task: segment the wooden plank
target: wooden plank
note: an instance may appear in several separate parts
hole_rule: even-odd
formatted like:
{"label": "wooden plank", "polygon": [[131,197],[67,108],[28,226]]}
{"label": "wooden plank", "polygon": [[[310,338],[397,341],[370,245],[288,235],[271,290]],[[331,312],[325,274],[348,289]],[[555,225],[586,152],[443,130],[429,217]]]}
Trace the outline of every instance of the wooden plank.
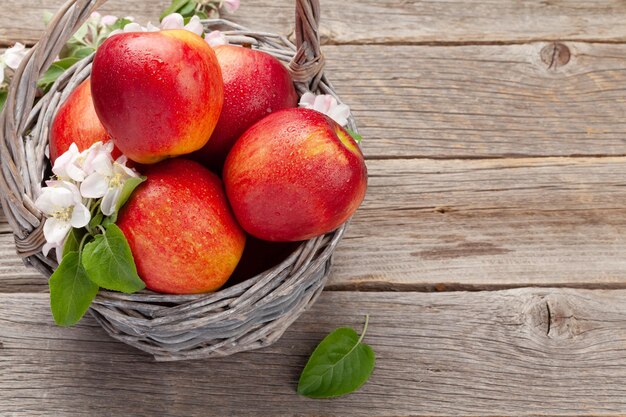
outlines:
{"label": "wooden plank", "polygon": [[626,242],[623,237],[626,233],[625,186],[626,158],[548,158],[462,161],[394,160],[369,162],[370,181],[366,202],[356,216],[335,257],[335,271],[330,286],[336,289],[356,288],[367,289],[395,288],[427,290],[463,289],[487,289],[517,286],[573,286],[622,288],[626,286]]}
{"label": "wooden plank", "polygon": [[[338,43],[482,43],[525,42],[539,40],[559,40],[564,39],[621,42],[626,39],[626,29],[622,24],[622,17],[626,12],[626,4],[618,0],[591,2],[583,0],[572,0],[565,2],[538,0],[527,0],[522,3],[511,1],[473,1],[467,0],[441,1],[424,1],[363,0],[356,2],[337,2],[329,0],[322,0],[322,33],[327,42]],[[44,10],[57,11],[64,0],[3,0],[0,18],[0,43],[11,43],[17,40],[31,42],[38,40],[43,27],[41,17]],[[257,0],[243,3],[232,19],[253,28],[287,34],[293,28],[294,0]],[[140,0],[133,2],[111,0],[102,7],[102,12],[120,15],[131,15],[145,23],[150,20],[154,21],[170,1],[164,0]]]}
{"label": "wooden plank", "polygon": [[[22,261],[16,254],[14,240],[12,234],[5,232],[0,235],[0,292],[48,292],[47,279],[41,275],[38,271],[33,268],[26,267]],[[3,229],[8,227],[8,223],[0,223]]]}
{"label": "wooden plank", "polygon": [[[337,290],[354,289],[434,290],[489,289],[528,286],[557,286],[607,288],[626,288],[626,207],[626,157],[607,158],[544,158],[489,160],[376,160],[368,162],[370,177],[366,201],[355,217],[335,256],[334,270],[328,288]],[[46,291],[46,281],[35,272],[25,268],[14,254],[12,237],[0,234],[0,292]]]}
{"label": "wooden plank", "polygon": [[[364,152],[371,158],[407,157],[466,158],[525,156],[624,155],[626,151],[626,90],[619,86],[626,84],[626,45],[567,43],[551,65],[553,44],[534,43],[518,45],[440,47],[424,46],[356,46],[326,47],[329,76],[344,100],[351,105],[364,138]],[[568,62],[561,66],[558,58],[570,53]],[[551,54],[546,63],[542,59],[547,53]]]}
{"label": "wooden plank", "polygon": [[[56,328],[51,322],[46,294],[0,294],[0,409],[14,416],[125,415],[160,415],[177,416],[202,415],[342,416],[575,415],[626,415],[626,291],[602,291],[542,289],[521,289],[497,292],[465,293],[379,293],[325,292],[310,312],[304,314],[277,344],[269,348],[217,360],[174,363],[154,363],[149,357],[109,338],[90,317],[74,328]],[[370,381],[358,393],[332,400],[310,400],[295,395],[298,375],[317,342],[332,329],[344,325],[360,328],[365,313],[370,314],[370,326],[365,340],[377,353],[377,366]]]}

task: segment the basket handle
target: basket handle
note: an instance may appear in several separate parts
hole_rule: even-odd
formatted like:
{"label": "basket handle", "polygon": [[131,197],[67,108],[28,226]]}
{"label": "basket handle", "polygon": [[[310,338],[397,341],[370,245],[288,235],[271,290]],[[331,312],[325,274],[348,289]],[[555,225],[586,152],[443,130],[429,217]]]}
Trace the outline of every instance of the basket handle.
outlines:
{"label": "basket handle", "polygon": [[322,77],[325,63],[320,47],[319,23],[321,14],[319,0],[296,0],[296,10],[295,27],[297,51],[289,66],[293,77],[296,82],[305,83],[311,91],[317,90],[318,85]]}
{"label": "basket handle", "polygon": [[[107,0],[67,0],[48,25],[42,37],[29,52],[15,73],[13,81],[10,86],[4,111],[0,115],[0,156],[2,172],[0,176],[0,199],[5,214],[15,234],[17,249],[21,256],[28,256],[36,253],[43,243],[43,234],[31,232],[42,227],[41,214],[34,204],[34,195],[38,190],[33,189],[31,176],[39,174],[29,170],[27,166],[34,166],[33,155],[29,153],[24,141],[25,131],[28,119],[34,106],[37,92],[37,82],[54,61],[65,44],[98,7],[104,4]],[[295,81],[315,92],[323,74],[324,60],[320,50],[319,24],[320,14],[319,0],[296,0],[296,16],[295,27],[297,51],[289,66]]]}

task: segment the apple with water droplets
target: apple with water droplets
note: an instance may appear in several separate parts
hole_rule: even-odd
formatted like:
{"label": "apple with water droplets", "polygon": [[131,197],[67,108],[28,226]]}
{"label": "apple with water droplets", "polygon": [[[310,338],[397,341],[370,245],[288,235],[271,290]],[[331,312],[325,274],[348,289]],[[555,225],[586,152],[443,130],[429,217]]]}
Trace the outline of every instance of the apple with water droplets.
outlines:
{"label": "apple with water droplets", "polygon": [[158,32],[121,33],[110,37],[99,47],[94,58],[91,76],[92,95],[97,115],[119,149],[131,160],[144,164],[154,163],[167,158],[190,153],[203,147],[213,132],[223,106],[223,84],[220,68],[212,48],[199,36],[186,30],[165,30]]}
{"label": "apple with water droplets", "polygon": [[250,127],[255,123],[273,112],[297,106],[298,98],[292,79],[286,67],[276,58],[264,52],[244,47],[229,45],[223,45],[215,48],[216,56],[221,68],[224,84],[224,105],[216,127],[210,139],[202,149],[194,154],[194,158],[217,171],[221,171],[228,153],[238,138]]}
{"label": "apple with water droplets", "polygon": [[127,239],[136,263],[138,273],[148,289],[169,294],[187,294],[213,291],[221,287],[234,271],[242,255],[246,239],[245,233],[237,223],[230,208],[220,178],[196,162],[181,158],[174,158],[149,166],[144,170],[147,180],[137,188],[119,214],[117,223]]}
{"label": "apple with water droplets", "polygon": [[317,111],[305,109],[286,109],[268,116],[255,124],[239,138],[228,155],[224,168],[223,177],[228,197],[239,224],[250,234],[263,240],[288,242],[306,240],[333,231],[350,218],[364,199],[367,186],[367,170],[362,152],[350,134],[332,119]]}

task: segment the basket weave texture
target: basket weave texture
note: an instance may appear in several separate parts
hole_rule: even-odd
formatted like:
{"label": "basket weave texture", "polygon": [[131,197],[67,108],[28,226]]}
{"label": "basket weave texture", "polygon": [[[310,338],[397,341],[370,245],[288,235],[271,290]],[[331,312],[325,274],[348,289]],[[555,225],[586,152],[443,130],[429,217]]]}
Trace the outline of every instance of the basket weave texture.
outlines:
{"label": "basket weave texture", "polygon": [[[345,230],[345,224],[332,233],[304,242],[283,262],[259,275],[214,293],[193,295],[162,295],[145,290],[131,295],[101,290],[92,305],[90,312],[112,337],[151,354],[159,361],[170,361],[225,356],[270,345],[280,337],[288,327],[320,294],[329,274],[332,254]],[[0,117],[0,186],[2,206],[14,234],[17,251],[27,264],[36,268],[48,277],[57,266],[56,260],[42,255],[44,216],[33,204],[40,192],[49,162],[45,155],[50,125],[58,109],[74,88],[90,75],[93,55],[77,63],[59,78],[44,97],[37,101],[36,82],[51,64],[69,38],[105,0],[69,0],[53,18],[41,40],[31,50],[16,73],[10,89],[5,110]],[[300,94],[309,91],[335,95],[334,89],[323,74],[324,63],[318,30],[320,12],[318,0],[296,0],[296,45],[280,35],[253,31],[223,19],[203,20],[206,30],[222,29],[231,44],[247,44],[273,55],[288,65]],[[354,120],[349,119],[349,127],[355,131]]]}

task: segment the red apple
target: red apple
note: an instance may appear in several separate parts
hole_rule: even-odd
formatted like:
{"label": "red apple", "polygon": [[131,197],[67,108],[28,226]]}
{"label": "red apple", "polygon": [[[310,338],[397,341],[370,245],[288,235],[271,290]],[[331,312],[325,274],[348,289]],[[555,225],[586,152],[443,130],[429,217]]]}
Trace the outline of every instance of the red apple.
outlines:
{"label": "red apple", "polygon": [[227,194],[236,217],[242,227],[250,234],[260,239],[272,241],[296,241],[308,239],[327,233],[337,228],[351,216],[363,200],[367,185],[367,172],[363,155],[353,138],[339,125],[328,117],[316,111],[304,109],[288,109],[273,114],[263,119],[248,130],[236,143],[229,154],[225,164],[223,175]]}
{"label": "red apple", "polygon": [[[100,141],[105,142],[111,139],[99,119],[93,105],[91,93],[90,80],[88,79],[80,84],[68,97],[66,101],[60,107],[53,121],[50,131],[49,149],[50,153],[50,159],[53,165],[57,157],[67,151],[72,143],[75,143],[80,151],[87,149],[94,143]],[[119,150],[113,151],[119,156]]]}
{"label": "red apple", "polygon": [[246,239],[245,234],[234,218],[225,195],[222,184],[218,177],[196,162],[184,159],[171,159],[148,167],[145,173],[147,179],[133,194],[120,213],[117,223],[127,238],[137,266],[138,273],[149,289],[163,293],[186,294],[214,291],[222,286],[232,274],[242,255]]}
{"label": "red apple", "polygon": [[140,163],[154,163],[169,157],[190,153],[203,147],[213,132],[220,114],[223,102],[223,86],[220,68],[212,48],[200,36],[185,30],[166,30],[158,32],[117,34],[106,40],[98,50],[94,58],[91,79],[93,99],[97,114],[118,148],[131,159]]}
{"label": "red apple", "polygon": [[228,153],[236,141],[249,127],[269,114],[283,109],[297,107],[298,97],[290,75],[286,67],[276,58],[266,53],[243,47],[225,45],[214,48],[221,69],[224,83],[224,105],[216,127],[210,139],[204,147],[193,156],[197,159],[220,172]]}

